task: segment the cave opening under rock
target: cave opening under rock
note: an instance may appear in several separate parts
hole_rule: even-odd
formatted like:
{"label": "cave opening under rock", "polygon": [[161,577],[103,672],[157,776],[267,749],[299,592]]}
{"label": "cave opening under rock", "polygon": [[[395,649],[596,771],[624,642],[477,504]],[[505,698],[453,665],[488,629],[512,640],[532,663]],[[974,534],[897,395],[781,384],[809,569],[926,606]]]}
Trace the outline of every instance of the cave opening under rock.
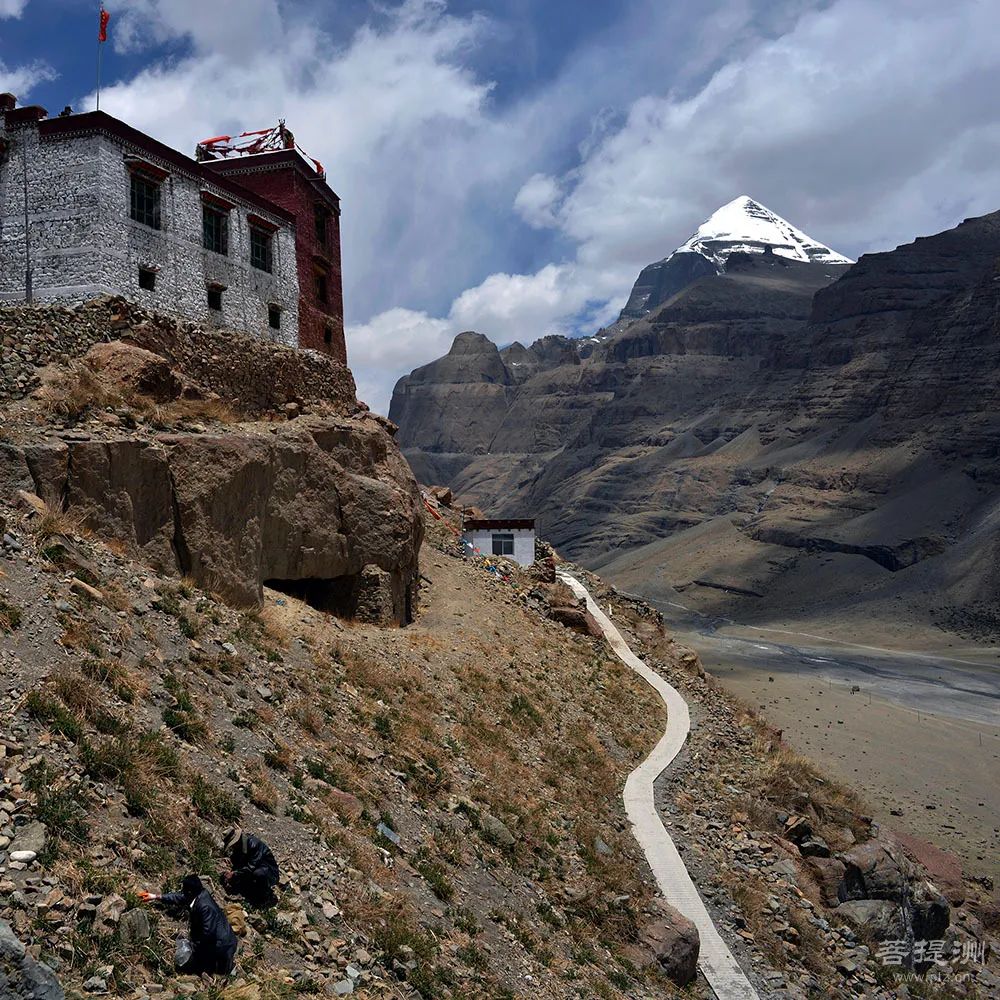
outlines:
{"label": "cave opening under rock", "polygon": [[349,574],[338,577],[325,579],[319,578],[311,578],[291,580],[274,579],[264,580],[264,586],[301,600],[317,610],[329,613],[341,618],[353,618],[357,612],[361,588],[361,574]]}

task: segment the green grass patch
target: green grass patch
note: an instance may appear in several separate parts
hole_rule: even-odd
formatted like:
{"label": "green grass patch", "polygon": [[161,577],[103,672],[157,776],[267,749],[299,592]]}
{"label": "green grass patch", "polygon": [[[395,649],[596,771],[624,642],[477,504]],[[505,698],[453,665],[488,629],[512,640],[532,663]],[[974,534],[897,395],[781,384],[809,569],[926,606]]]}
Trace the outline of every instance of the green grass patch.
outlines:
{"label": "green grass patch", "polygon": [[242,809],[236,798],[221,788],[211,783],[200,775],[196,775],[191,784],[191,800],[198,814],[208,821],[228,824],[232,824],[240,820]]}

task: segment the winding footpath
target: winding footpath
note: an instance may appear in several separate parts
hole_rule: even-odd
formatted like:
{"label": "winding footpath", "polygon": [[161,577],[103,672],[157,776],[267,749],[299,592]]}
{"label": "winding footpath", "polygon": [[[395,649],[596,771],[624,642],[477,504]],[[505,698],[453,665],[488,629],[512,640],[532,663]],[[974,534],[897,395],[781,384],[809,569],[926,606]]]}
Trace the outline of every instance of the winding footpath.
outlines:
{"label": "winding footpath", "polygon": [[559,577],[577,596],[586,600],[588,610],[598,624],[616,655],[656,690],[667,707],[668,717],[665,733],[649,756],[629,775],[624,788],[623,801],[637,841],[643,850],[664,899],[695,924],[700,936],[699,967],[719,1000],[759,1000],[758,995],[719,933],[656,809],[653,784],[681,750],[690,730],[689,708],[680,693],[636,656],[584,586],[574,577],[560,570]]}

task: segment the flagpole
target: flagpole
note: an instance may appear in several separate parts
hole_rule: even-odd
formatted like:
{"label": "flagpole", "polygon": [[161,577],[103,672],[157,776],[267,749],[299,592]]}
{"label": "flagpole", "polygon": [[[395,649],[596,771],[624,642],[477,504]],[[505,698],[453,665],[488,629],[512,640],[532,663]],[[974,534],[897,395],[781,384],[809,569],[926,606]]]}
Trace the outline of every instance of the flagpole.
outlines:
{"label": "flagpole", "polygon": [[[101,40],[99,30],[98,44],[97,67],[96,110],[100,110],[101,76],[103,44]],[[103,2],[101,2],[99,9],[99,22],[104,10]]]}

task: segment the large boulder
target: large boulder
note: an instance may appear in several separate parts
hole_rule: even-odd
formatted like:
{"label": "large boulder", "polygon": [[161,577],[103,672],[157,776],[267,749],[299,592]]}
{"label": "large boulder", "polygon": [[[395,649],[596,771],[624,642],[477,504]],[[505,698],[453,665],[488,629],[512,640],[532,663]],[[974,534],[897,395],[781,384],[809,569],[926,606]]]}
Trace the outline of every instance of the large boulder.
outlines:
{"label": "large boulder", "polygon": [[37,855],[43,852],[46,843],[47,835],[46,825],[38,821],[32,821],[16,829],[13,842],[8,849],[12,852],[31,852]]}
{"label": "large boulder", "polygon": [[48,966],[32,958],[18,939],[7,921],[0,919],[0,996],[6,1000],[65,1000],[65,994],[55,975]]}
{"label": "large boulder", "polygon": [[238,606],[260,605],[264,583],[294,594],[321,608],[350,617],[356,613],[406,623],[412,615],[418,576],[417,559],[423,531],[420,496],[415,479],[381,420],[368,416],[308,418],[272,427],[271,433],[165,434],[152,441],[134,437],[33,447],[24,451],[39,496],[59,498],[87,515],[89,526],[98,534],[125,542],[145,561],[162,572],[190,576],[201,586]]}
{"label": "large boulder", "polygon": [[921,882],[913,887],[910,905],[911,922],[914,936],[917,940],[932,940],[942,938],[951,922],[951,908],[946,898],[940,894],[935,886],[927,882]]}
{"label": "large boulder", "polygon": [[910,883],[915,879],[915,870],[900,848],[892,842],[880,839],[873,839],[857,845],[841,856],[846,869],[838,891],[840,901],[867,899],[881,899],[900,902],[906,897]]}
{"label": "large boulder", "polygon": [[685,986],[695,978],[700,947],[700,940],[697,928],[691,921],[663,900],[654,900],[652,917],[641,928],[640,939],[650,957],[668,977],[671,981],[680,986]]}
{"label": "large boulder", "polygon": [[837,906],[839,901],[838,891],[845,873],[845,864],[836,858],[808,857],[808,867],[817,883],[822,901],[826,906]]}
{"label": "large boulder", "polygon": [[550,583],[540,583],[533,589],[532,594],[543,600],[548,607],[547,613],[549,617],[570,629],[597,638],[603,637],[603,633],[595,620],[588,610],[585,600],[577,597],[565,583],[559,581]]}
{"label": "large boulder", "polygon": [[166,358],[145,349],[118,341],[96,343],[82,358],[82,365],[97,378],[109,392],[119,393],[125,399],[137,394],[150,397],[159,402],[171,401],[181,395],[183,383]]}

